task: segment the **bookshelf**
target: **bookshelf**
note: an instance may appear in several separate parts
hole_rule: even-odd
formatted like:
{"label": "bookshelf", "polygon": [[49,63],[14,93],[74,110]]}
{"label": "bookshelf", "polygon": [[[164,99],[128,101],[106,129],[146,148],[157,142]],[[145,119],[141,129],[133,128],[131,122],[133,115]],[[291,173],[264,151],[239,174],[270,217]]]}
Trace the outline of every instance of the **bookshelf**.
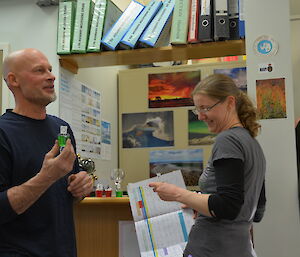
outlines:
{"label": "bookshelf", "polygon": [[146,48],[129,50],[107,51],[96,53],[77,54],[65,55],[60,55],[60,65],[71,72],[77,74],[79,68],[87,68],[120,65],[131,65],[157,62],[172,61],[176,61],[194,59],[240,55],[246,55],[245,40],[231,40],[229,41],[210,42],[206,43],[190,44],[182,46],[169,46],[157,48]]}

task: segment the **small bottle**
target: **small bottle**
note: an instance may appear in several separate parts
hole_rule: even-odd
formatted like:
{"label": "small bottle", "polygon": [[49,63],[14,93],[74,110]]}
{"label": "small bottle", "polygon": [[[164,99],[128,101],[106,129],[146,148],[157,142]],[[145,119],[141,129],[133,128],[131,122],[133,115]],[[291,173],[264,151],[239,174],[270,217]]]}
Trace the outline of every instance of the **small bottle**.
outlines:
{"label": "small bottle", "polygon": [[60,126],[60,133],[58,135],[57,140],[58,138],[58,142],[60,149],[60,153],[66,145],[66,140],[70,138],[70,136],[67,132],[67,126]]}

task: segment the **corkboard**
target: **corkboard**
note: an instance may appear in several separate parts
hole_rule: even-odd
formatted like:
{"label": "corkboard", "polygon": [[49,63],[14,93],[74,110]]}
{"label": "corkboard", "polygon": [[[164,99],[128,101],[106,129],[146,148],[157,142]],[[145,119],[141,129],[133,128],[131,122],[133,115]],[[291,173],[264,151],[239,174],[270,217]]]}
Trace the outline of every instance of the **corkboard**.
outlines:
{"label": "corkboard", "polygon": [[[197,149],[203,149],[203,166],[205,167],[211,152],[212,145],[198,145],[190,146],[188,142],[188,110],[193,109],[193,106],[179,107],[149,108],[148,99],[148,78],[149,74],[172,73],[180,72],[199,71],[202,78],[214,73],[214,69],[229,69],[237,67],[246,67],[245,61],[237,61],[233,62],[223,62],[203,64],[182,65],[163,67],[139,68],[140,69],[123,70],[119,72],[118,85],[118,90],[119,130],[119,166],[124,169],[126,175],[122,187],[125,191],[128,183],[132,183],[149,178],[150,174],[149,161],[150,151],[161,150],[174,150]],[[162,147],[149,147],[123,148],[123,136],[122,115],[126,114],[154,112],[165,112],[168,111],[173,111],[174,146]]]}

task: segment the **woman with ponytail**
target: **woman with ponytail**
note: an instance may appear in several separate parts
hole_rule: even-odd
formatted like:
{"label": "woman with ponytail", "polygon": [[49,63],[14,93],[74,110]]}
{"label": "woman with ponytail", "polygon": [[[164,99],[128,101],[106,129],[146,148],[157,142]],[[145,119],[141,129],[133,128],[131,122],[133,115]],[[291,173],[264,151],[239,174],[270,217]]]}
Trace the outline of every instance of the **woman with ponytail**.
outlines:
{"label": "woman with ponytail", "polygon": [[246,94],[239,90],[232,79],[226,75],[214,74],[203,79],[195,88],[192,95],[195,106],[194,113],[201,120],[207,124],[209,130],[217,135],[210,159],[199,180],[201,194],[196,194],[168,183],[156,182],[150,184],[154,191],[158,193],[161,199],[168,201],[178,201],[198,212],[198,216],[190,232],[188,241],[183,254],[184,257],[256,257],[250,233],[253,222],[259,222],[263,217],[266,201],[264,184],[266,164],[263,152],[256,138],[261,127],[257,121],[256,109]]}

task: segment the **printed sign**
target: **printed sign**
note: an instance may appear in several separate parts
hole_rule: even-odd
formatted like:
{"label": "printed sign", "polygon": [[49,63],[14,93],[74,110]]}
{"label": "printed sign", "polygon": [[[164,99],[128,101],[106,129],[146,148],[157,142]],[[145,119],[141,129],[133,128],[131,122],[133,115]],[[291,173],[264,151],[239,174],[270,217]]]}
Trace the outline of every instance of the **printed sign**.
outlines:
{"label": "printed sign", "polygon": [[274,68],[274,64],[271,62],[269,63],[262,63],[258,65],[259,71],[259,73],[269,73],[273,72]]}

